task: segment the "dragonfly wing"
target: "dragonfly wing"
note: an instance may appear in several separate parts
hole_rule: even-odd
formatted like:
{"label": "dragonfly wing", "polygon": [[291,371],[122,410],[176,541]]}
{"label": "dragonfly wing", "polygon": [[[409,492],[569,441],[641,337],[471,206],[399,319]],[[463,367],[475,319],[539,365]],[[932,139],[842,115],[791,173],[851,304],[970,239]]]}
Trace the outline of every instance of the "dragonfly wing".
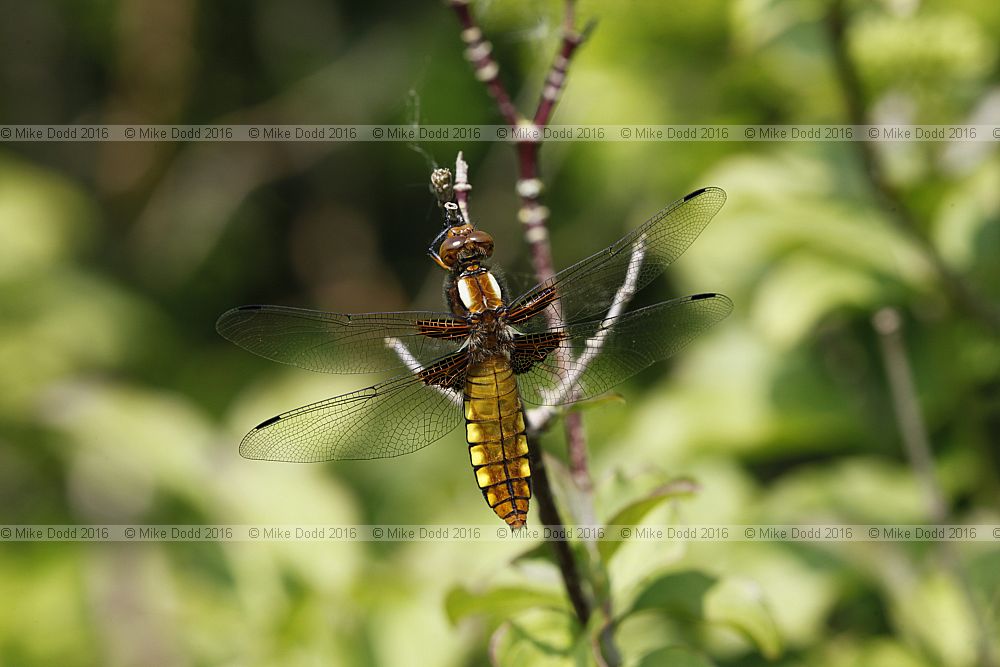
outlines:
{"label": "dragonfly wing", "polygon": [[460,352],[445,358],[417,373],[405,374],[379,384],[299,408],[264,421],[245,436],[240,445],[240,454],[247,458],[294,462],[389,458],[413,452],[441,438],[463,422],[461,398],[468,358],[467,352]]}
{"label": "dragonfly wing", "polygon": [[468,334],[468,324],[442,313],[422,312],[376,313],[351,315],[277,306],[244,306],[227,311],[218,319],[217,330],[222,336],[243,348],[268,359],[315,371],[337,373],[366,373],[404,367],[409,365],[397,351],[396,341],[402,344],[417,365],[422,365],[455,351]]}
{"label": "dragonfly wing", "polygon": [[667,358],[685,346],[700,333],[728,316],[732,309],[732,302],[721,294],[701,294],[672,300],[637,310],[614,318],[567,325],[541,332],[526,334],[516,338],[512,359],[522,397],[527,402],[538,404],[560,404],[595,396],[607,391],[653,363]]}
{"label": "dragonfly wing", "polygon": [[641,226],[609,247],[561,271],[547,281],[536,286],[511,304],[512,322],[520,325],[519,319],[528,320],[525,330],[538,329],[544,326],[544,318],[531,319],[553,303],[554,299],[545,299],[547,293],[558,298],[565,323],[602,316],[616,300],[626,300],[630,294],[623,294],[620,289],[628,282],[632,292],[638,291],[656,277],[685,251],[724,204],[726,196],[723,190],[710,186],[691,193],[666,207]]}

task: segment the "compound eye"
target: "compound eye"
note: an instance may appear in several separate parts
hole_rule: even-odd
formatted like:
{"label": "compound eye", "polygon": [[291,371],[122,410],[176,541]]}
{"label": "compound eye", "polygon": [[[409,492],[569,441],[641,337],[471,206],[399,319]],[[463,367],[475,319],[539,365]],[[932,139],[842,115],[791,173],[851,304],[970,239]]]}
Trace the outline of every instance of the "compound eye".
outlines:
{"label": "compound eye", "polygon": [[455,226],[450,228],[447,233],[447,237],[468,237],[469,233],[473,231],[473,226],[466,224]]}
{"label": "compound eye", "polygon": [[441,259],[447,266],[452,267],[458,262],[459,253],[465,245],[465,238],[456,236],[449,238],[442,242],[438,253]]}
{"label": "compound eye", "polygon": [[468,241],[469,245],[474,245],[480,249],[485,257],[492,257],[494,246],[494,240],[490,234],[481,230],[474,230],[469,234]]}

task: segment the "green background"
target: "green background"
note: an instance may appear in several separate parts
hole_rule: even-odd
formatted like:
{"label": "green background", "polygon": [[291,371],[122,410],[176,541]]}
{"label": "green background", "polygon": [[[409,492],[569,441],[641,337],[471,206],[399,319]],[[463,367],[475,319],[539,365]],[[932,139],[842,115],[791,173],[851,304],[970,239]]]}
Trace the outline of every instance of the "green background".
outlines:
{"label": "green background", "polygon": [[[460,148],[471,166],[473,216],[497,239],[497,259],[515,278],[529,269],[516,213],[514,150],[498,143],[376,143],[3,143],[0,147],[0,524],[456,523],[498,525],[476,489],[459,433],[403,459],[295,466],[242,460],[236,446],[247,428],[278,412],[369,384],[377,378],[310,374],[253,357],[215,335],[216,316],[242,303],[273,303],[347,312],[439,307],[442,275],[423,252],[441,224],[426,185],[431,160],[449,166]],[[929,497],[907,462],[872,315],[894,306],[951,521],[1000,524],[1000,351],[996,329],[953,296],[933,264],[938,257],[974,295],[974,306],[995,312],[1000,294],[1000,157],[996,142],[874,144],[881,179],[900,196],[886,208],[864,166],[862,144],[833,142],[565,142],[543,146],[542,163],[555,263],[561,268],[605,246],[667,203],[700,186],[722,186],[729,202],[686,254],[641,296],[644,301],[717,290],[735,301],[734,315],[670,362],[646,371],[620,389],[625,400],[585,412],[599,521],[679,476],[698,487],[658,505],[644,519],[653,524],[930,523]],[[495,658],[503,664],[590,664],[588,643],[570,623],[556,569],[523,544],[438,542],[318,544],[305,542],[96,544],[40,542],[0,544],[0,663],[7,665],[482,665],[495,629]],[[499,123],[495,109],[463,58],[456,21],[442,3],[187,2],[0,3],[0,124]],[[889,543],[631,543],[605,563],[626,664],[976,665],[983,633],[999,655],[1000,545]],[[599,22],[574,62],[554,123],[849,123],[850,101],[835,66],[825,2],[781,0],[688,3],[579,3],[578,17]],[[889,123],[1000,123],[1000,4],[984,0],[848,2],[845,42],[868,119]],[[503,0],[474,5],[518,104],[532,108],[560,34],[560,3]],[[563,471],[554,463],[559,500],[575,516]],[[565,456],[559,425],[543,441],[556,460]],[[910,232],[896,224],[892,209],[914,221]]]}

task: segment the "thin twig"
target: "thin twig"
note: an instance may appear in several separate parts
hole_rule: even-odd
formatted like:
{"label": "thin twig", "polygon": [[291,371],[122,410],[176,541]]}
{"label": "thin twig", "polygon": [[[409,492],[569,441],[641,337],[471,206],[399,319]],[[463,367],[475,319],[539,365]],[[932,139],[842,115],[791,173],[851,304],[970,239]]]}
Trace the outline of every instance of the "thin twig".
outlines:
{"label": "thin twig", "polygon": [[[951,523],[950,512],[942,489],[934,470],[934,461],[927,430],[918,401],[916,388],[901,332],[901,317],[896,309],[884,308],[873,316],[873,325],[879,336],[879,342],[894,407],[897,422],[909,464],[923,489],[932,521],[939,524]],[[968,575],[951,543],[939,544],[939,550],[947,568],[958,585],[975,620],[980,637],[978,650],[981,664],[987,667],[997,667],[992,645],[992,637],[986,617],[977,600],[975,590]]]}
{"label": "thin twig", "polygon": [[568,66],[576,49],[584,42],[594,26],[592,21],[581,31],[577,31],[575,27],[575,0],[567,0],[564,15],[562,42],[550,68],[533,121],[536,126],[543,127],[547,124],[565,84]]}
{"label": "thin twig", "polygon": [[[389,337],[384,340],[386,347],[395,351],[397,355],[406,367],[412,372],[417,373],[423,369],[423,365],[410,351],[402,341],[394,337]],[[463,395],[457,390],[433,384],[429,384],[429,386],[448,398],[460,409],[463,405]]]}
{"label": "thin twig", "polygon": [[[519,174],[516,189],[522,201],[518,217],[523,226],[525,238],[529,245],[536,276],[541,284],[552,278],[555,273],[547,224],[550,210],[541,204],[540,200],[544,187],[539,168],[540,141],[526,140],[517,143]],[[548,124],[560,95],[565,86],[569,64],[578,47],[584,42],[592,24],[581,33],[575,29],[575,0],[565,0],[561,45],[549,69],[533,118],[535,128],[542,128]],[[579,483],[578,488],[590,497],[592,490],[582,413],[574,412],[566,415],[565,424],[568,457],[574,482]],[[558,302],[547,312],[552,328],[562,325],[561,309]],[[565,360],[569,351],[561,349],[556,352]],[[528,136],[541,136],[536,132]]]}
{"label": "thin twig", "polygon": [[[568,457],[568,465],[574,484],[578,489],[589,497],[593,494],[594,489],[592,480],[589,474],[589,468],[586,453],[586,434],[582,419],[575,419],[566,421],[566,429]],[[580,517],[581,522],[588,524],[596,524],[595,517],[591,511],[591,516],[584,516]]]}
{"label": "thin twig", "polygon": [[934,522],[943,523],[947,517],[947,506],[940,486],[935,475],[933,458],[927,432],[917,400],[913,377],[904,350],[900,331],[901,325],[899,312],[891,308],[884,308],[875,314],[872,321],[879,336],[880,346],[892,396],[895,413],[908,459],[924,491],[924,496],[927,500],[929,514]]}
{"label": "thin twig", "polygon": [[453,190],[455,194],[455,198],[465,222],[471,224],[468,208],[469,193],[472,188],[468,178],[468,165],[464,160],[463,152],[459,151],[456,158],[455,175],[455,179]]}
{"label": "thin twig", "polygon": [[[894,225],[915,243],[933,268],[950,299],[958,308],[996,333],[1000,333],[1000,310],[982,298],[966,280],[948,266],[924,231],[915,214],[899,191],[888,179],[874,144],[867,141],[853,142],[859,152],[866,175],[878,204]],[[843,0],[834,0],[831,4],[826,23],[836,71],[846,104],[849,123],[860,126],[869,124],[866,98],[861,80],[848,51],[846,36],[847,28],[847,17]]]}
{"label": "thin twig", "polygon": [[[592,611],[591,603],[585,593],[577,564],[567,540],[554,538],[551,542],[567,593],[576,615],[582,626],[586,626],[589,621]],[[563,523],[555,503],[547,473],[541,446],[536,437],[529,436],[529,460],[531,468],[533,495],[538,505],[540,519],[543,525],[558,528],[562,527]],[[560,535],[564,531],[555,531]]]}
{"label": "thin twig", "polygon": [[501,114],[509,125],[518,125],[521,120],[520,114],[499,77],[499,65],[492,56],[492,44],[486,39],[472,16],[468,0],[450,0],[449,4],[455,13],[462,27],[461,38],[466,45],[465,57],[472,64],[476,78],[482,82],[496,101]]}
{"label": "thin twig", "polygon": [[594,335],[587,341],[583,352],[574,365],[574,370],[563,376],[555,389],[545,395],[548,405],[533,409],[529,416],[533,428],[543,431],[556,412],[556,408],[552,406],[570,402],[574,390],[582,374],[601,351],[606,340],[612,329],[616,319],[624,310],[635,293],[641,268],[645,257],[645,236],[641,236],[633,246],[625,278],[622,284],[617,290],[610,307]]}

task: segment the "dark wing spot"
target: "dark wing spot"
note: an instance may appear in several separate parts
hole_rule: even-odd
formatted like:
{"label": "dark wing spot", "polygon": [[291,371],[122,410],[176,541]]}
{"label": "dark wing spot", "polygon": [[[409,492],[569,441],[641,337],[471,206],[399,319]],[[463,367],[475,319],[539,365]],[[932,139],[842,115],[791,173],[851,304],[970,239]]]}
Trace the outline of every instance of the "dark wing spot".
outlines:
{"label": "dark wing spot", "polygon": [[523,322],[540,313],[552,303],[556,299],[557,295],[555,289],[550,286],[539,291],[526,299],[522,305],[508,312],[508,321],[512,324],[517,324]]}
{"label": "dark wing spot", "polygon": [[250,311],[259,310],[264,307],[260,305],[243,305],[245,306],[240,306],[236,308],[236,310],[243,311]]}
{"label": "dark wing spot", "polygon": [[701,188],[686,195],[683,199],[683,201],[687,201],[705,192],[709,188]]}
{"label": "dark wing spot", "polygon": [[268,426],[280,420],[282,416],[278,415],[280,416],[275,416],[266,420],[258,425],[254,430],[258,430]]}
{"label": "dark wing spot", "polygon": [[688,298],[692,301],[701,300],[706,299],[713,298],[720,295],[713,293],[702,293],[700,294],[693,295]]}
{"label": "dark wing spot", "polygon": [[515,374],[521,374],[529,371],[535,365],[545,360],[547,356],[560,346],[566,338],[566,334],[559,331],[549,331],[515,336],[513,349],[511,351],[511,367]]}
{"label": "dark wing spot", "polygon": [[419,377],[425,384],[438,386],[461,391],[464,387],[468,362],[468,351],[459,351],[424,369],[419,372]]}

